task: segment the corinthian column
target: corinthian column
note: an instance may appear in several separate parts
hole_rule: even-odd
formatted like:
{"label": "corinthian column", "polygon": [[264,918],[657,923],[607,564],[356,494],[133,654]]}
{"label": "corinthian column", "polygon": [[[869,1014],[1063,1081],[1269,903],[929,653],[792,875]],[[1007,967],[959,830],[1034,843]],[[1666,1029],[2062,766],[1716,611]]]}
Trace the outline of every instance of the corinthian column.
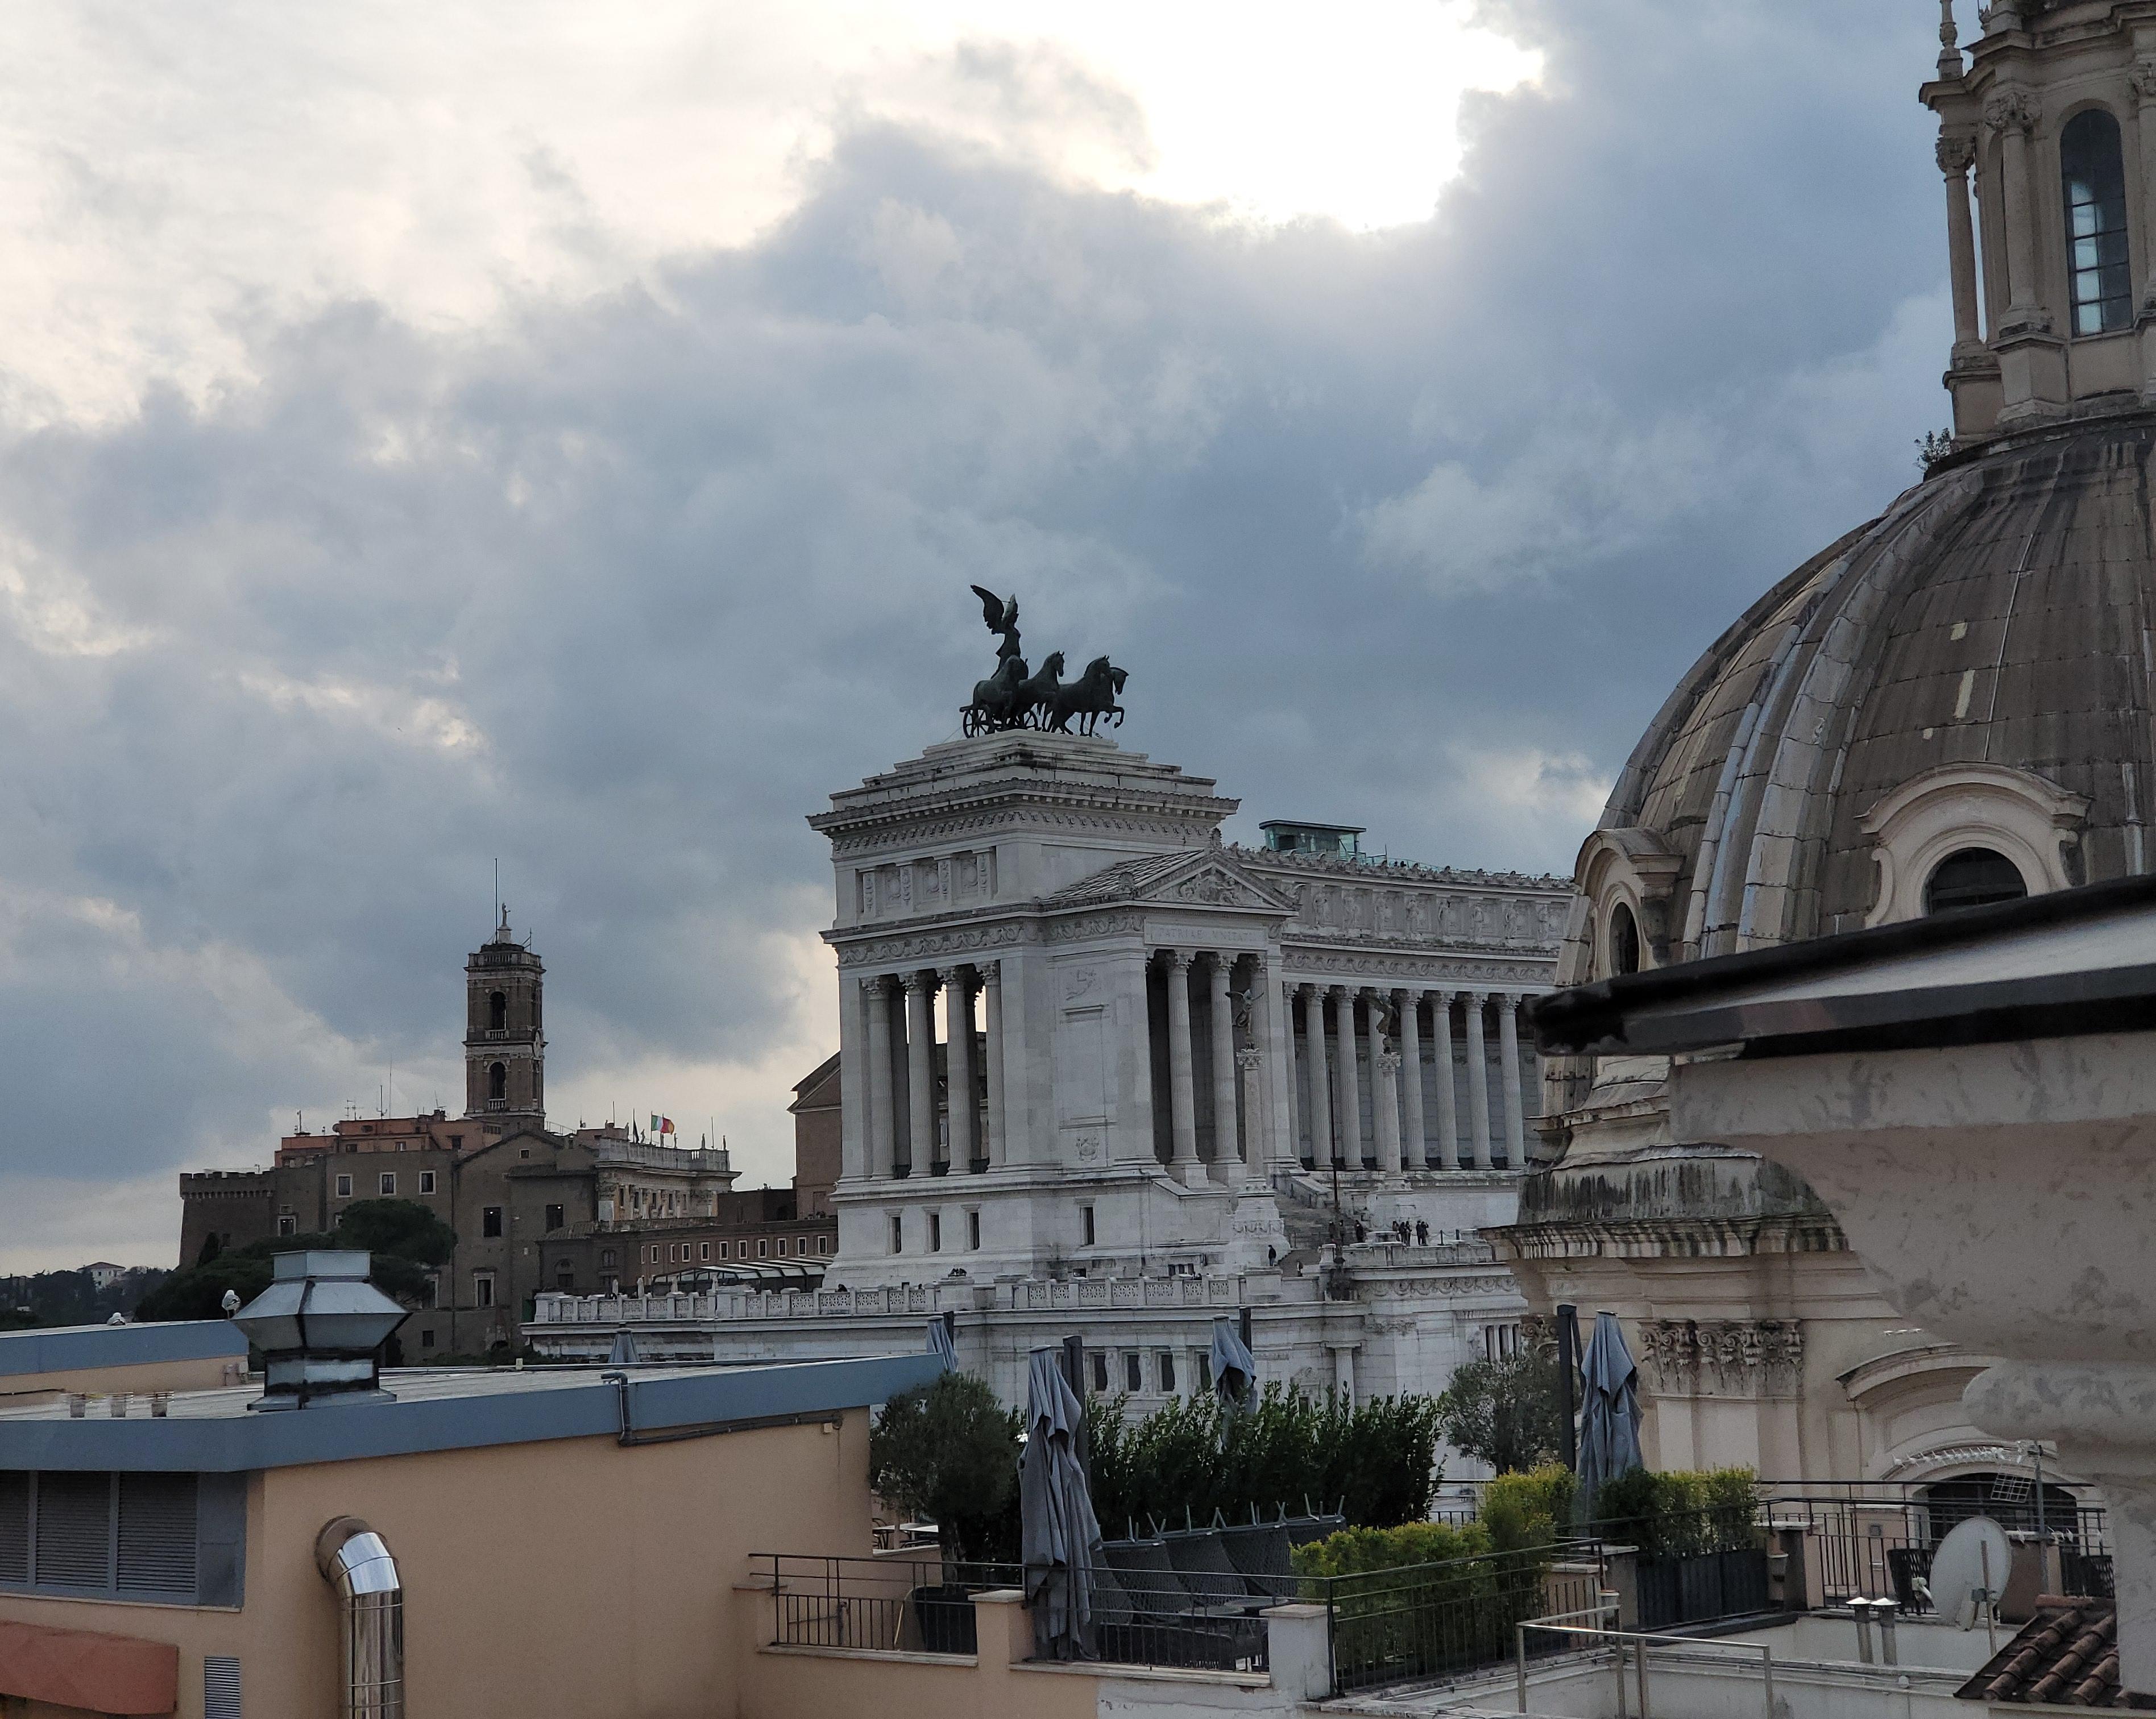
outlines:
{"label": "corinthian column", "polygon": [[1956,353],[1980,346],[1976,258],[1967,177],[1975,159],[1974,140],[1967,135],[1943,133],[1937,142],[1936,158],[1945,180],[1949,252],[1951,293],[1954,321],[1954,347]]}
{"label": "corinthian column", "polygon": [[987,1108],[986,1123],[980,1155],[994,1165],[1009,1162],[1004,1111],[1003,1032],[1000,961],[988,963],[982,971],[985,994]]}
{"label": "corinthian column", "polygon": [[2000,138],[2009,303],[1996,334],[2048,331],[2052,325],[2039,291],[2028,139],[2041,113],[2035,99],[2025,90],[2007,89],[1996,91],[1984,101],[1983,123]]}
{"label": "corinthian column", "polygon": [[1487,1067],[1482,1013],[1487,994],[1471,991],[1466,994],[1466,1045],[1469,1087],[1471,1137],[1474,1167],[1487,1169],[1492,1166]]}
{"label": "corinthian column", "polygon": [[1188,950],[1178,949],[1169,952],[1166,967],[1172,1131],[1172,1169],[1186,1185],[1201,1185],[1206,1178],[1196,1147],[1193,1055],[1188,978],[1194,957]]}
{"label": "corinthian column", "polygon": [[880,974],[863,983],[867,1002],[868,1103],[867,1109],[868,1147],[866,1172],[870,1177],[888,1177],[893,1173],[896,1151],[896,1125],[892,1058],[892,1025],[890,1009],[891,979]]}
{"label": "corinthian column", "polygon": [[1463,1167],[1458,1137],[1455,1082],[1451,1033],[1452,993],[1436,992],[1431,995],[1434,1091],[1436,1110],[1438,1153],[1440,1163],[1449,1169]]}
{"label": "corinthian column", "polygon": [[1401,1169],[1401,1152],[1396,1095],[1401,1058],[1388,1049],[1373,1053],[1370,1062],[1373,1093],[1373,1126],[1379,1171],[1386,1177],[1397,1179]]}
{"label": "corinthian column", "polygon": [[901,976],[906,996],[908,1045],[909,1124],[909,1164],[915,1172],[927,1172],[934,1162],[936,1149],[936,1101],[933,1081],[932,978],[927,972],[914,971]]}
{"label": "corinthian column", "polygon": [[2128,76],[2135,95],[2144,215],[2138,230],[2143,236],[2143,259],[2148,270],[2137,306],[2137,324],[2141,329],[2143,372],[2142,390],[2144,401],[2156,400],[2156,58],[2138,58]]}
{"label": "corinthian column", "polygon": [[966,967],[953,966],[942,970],[940,976],[946,999],[947,1034],[947,1109],[949,1132],[949,1158],[952,1164],[969,1170],[982,1156],[976,1137],[978,1117],[974,1060],[975,1039],[971,975]]}
{"label": "corinthian column", "polygon": [[1420,993],[1412,988],[1393,993],[1399,1019],[1403,1106],[1401,1147],[1404,1168],[1412,1172],[1424,1168],[1426,1147],[1419,1025]]}
{"label": "corinthian column", "polygon": [[1231,1187],[1241,1183],[1244,1168],[1239,1157],[1236,1087],[1237,1081],[1229,982],[1235,956],[1215,951],[1209,957],[1210,1051],[1214,1117],[1214,1165],[1216,1173]]}
{"label": "corinthian column", "polygon": [[1525,1167],[1524,1133],[1516,1015],[1518,998],[1512,993],[1501,993],[1496,999],[1499,1009],[1500,1060],[1502,1073],[1502,1113],[1508,1167],[1517,1171]]}
{"label": "corinthian column", "polygon": [[1301,988],[1303,1009],[1305,1054],[1308,1073],[1308,1099],[1313,1165],[1322,1169],[1332,1162],[1331,1100],[1327,1079],[1322,993],[1320,988],[1306,985]]}
{"label": "corinthian column", "polygon": [[1342,986],[1330,988],[1334,1009],[1334,1045],[1337,1064],[1335,1160],[1352,1170],[1362,1168],[1362,1148],[1357,1048],[1354,1039],[1354,993]]}

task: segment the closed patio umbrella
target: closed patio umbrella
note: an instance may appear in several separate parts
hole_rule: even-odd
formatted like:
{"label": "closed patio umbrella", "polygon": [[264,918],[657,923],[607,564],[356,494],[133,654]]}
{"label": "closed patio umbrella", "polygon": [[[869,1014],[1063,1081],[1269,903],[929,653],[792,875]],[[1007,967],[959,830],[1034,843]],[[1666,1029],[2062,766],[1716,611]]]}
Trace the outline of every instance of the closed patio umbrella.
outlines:
{"label": "closed patio umbrella", "polygon": [[1240,1337],[1233,1321],[1216,1318],[1212,1327],[1210,1368],[1215,1391],[1229,1407],[1240,1407],[1255,1383],[1255,1360]]}
{"label": "closed patio umbrella", "polygon": [[617,1330],[608,1358],[608,1365],[618,1365],[635,1363],[638,1358],[633,1334],[625,1330]]}
{"label": "closed patio umbrella", "polygon": [[1638,1432],[1640,1415],[1637,1399],[1637,1373],[1614,1312],[1600,1311],[1581,1362],[1584,1394],[1580,1428],[1578,1495],[1583,1513],[1592,1513],[1595,1493],[1604,1483],[1642,1465]]}
{"label": "closed patio umbrella", "polygon": [[940,1357],[945,1372],[954,1372],[959,1368],[951,1332],[944,1319],[940,1316],[929,1321],[927,1330],[927,1351]]}
{"label": "closed patio umbrella", "polygon": [[1027,1438],[1020,1464],[1019,1484],[1024,1599],[1033,1614],[1036,1653],[1043,1658],[1069,1659],[1092,1657],[1087,1638],[1093,1613],[1094,1573],[1101,1562],[1101,1535],[1075,1444],[1083,1421],[1083,1407],[1063,1376],[1055,1349],[1035,1348],[1029,1355],[1026,1419]]}

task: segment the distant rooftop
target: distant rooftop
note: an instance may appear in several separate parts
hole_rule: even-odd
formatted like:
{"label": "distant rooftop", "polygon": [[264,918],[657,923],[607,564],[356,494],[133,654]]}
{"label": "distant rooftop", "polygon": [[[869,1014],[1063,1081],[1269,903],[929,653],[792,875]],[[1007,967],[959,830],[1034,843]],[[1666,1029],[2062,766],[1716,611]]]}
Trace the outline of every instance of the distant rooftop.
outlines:
{"label": "distant rooftop", "polygon": [[0,1333],[0,1378],[80,1369],[246,1356],[247,1342],[241,1332],[227,1320],[213,1320],[114,1325],[105,1324],[31,1328]]}
{"label": "distant rooftop", "polygon": [[[562,1439],[621,1435],[625,1409],[629,1434],[725,1430],[737,1424],[811,1419],[880,1403],[902,1390],[930,1382],[942,1368],[937,1357],[925,1352],[783,1364],[525,1369],[420,1369],[383,1372],[381,1383],[397,1399],[270,1415],[248,1412],[262,1393],[259,1385],[171,1393],[164,1418],[151,1418],[146,1403],[123,1419],[111,1416],[101,1403],[81,1419],[70,1416],[66,1399],[0,1410],[0,1469],[223,1472]],[[626,1382],[619,1390],[603,1373],[620,1370]]]}
{"label": "distant rooftop", "polygon": [[1263,821],[1260,826],[1265,849],[1270,852],[1352,859],[1359,855],[1359,840],[1366,828],[1301,820],[1273,820]]}

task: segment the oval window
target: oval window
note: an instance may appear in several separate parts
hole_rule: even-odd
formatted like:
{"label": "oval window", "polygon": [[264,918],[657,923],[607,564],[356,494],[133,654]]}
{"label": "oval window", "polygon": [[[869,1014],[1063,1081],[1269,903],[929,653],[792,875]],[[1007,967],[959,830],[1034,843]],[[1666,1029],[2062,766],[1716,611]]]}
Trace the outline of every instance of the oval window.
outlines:
{"label": "oval window", "polygon": [[1969,848],[1952,853],[1934,869],[1925,885],[1924,908],[1927,915],[2022,899],[2029,891],[2019,869],[2005,856],[1990,849]]}
{"label": "oval window", "polygon": [[1608,938],[1610,972],[1613,976],[1635,973],[1640,970],[1640,939],[1635,916],[1627,903],[1620,902],[1613,909],[1609,921]]}

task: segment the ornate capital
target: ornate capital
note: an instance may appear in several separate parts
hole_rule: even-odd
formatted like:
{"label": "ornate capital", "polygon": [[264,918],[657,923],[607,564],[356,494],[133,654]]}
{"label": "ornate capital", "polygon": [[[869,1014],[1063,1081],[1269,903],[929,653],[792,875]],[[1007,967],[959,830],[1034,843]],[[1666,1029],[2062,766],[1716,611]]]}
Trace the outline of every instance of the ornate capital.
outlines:
{"label": "ornate capital", "polygon": [[1515,993],[1504,992],[1495,993],[1495,999],[1502,1013],[1511,1014],[1516,1012],[1520,998]]}
{"label": "ornate capital", "polygon": [[2129,74],[2129,81],[2138,98],[2143,104],[2156,100],[2156,58],[2145,57],[2137,59]]}
{"label": "ornate capital", "polygon": [[1164,952],[1166,965],[1172,970],[1178,972],[1188,972],[1194,959],[1194,951],[1177,947]]}
{"label": "ornate capital", "polygon": [[1959,179],[1966,175],[1975,161],[1975,142],[1973,137],[1964,134],[1943,132],[1938,140],[1935,152],[1938,164],[1943,175],[1952,179]]}
{"label": "ornate capital", "polygon": [[932,989],[934,983],[934,974],[927,970],[908,970],[899,977],[904,989],[909,996],[916,993]]}
{"label": "ornate capital", "polygon": [[937,969],[937,977],[942,988],[947,992],[956,993],[963,986],[968,968],[962,965],[954,964]]}
{"label": "ornate capital", "polygon": [[1983,121],[1987,129],[2000,135],[2012,129],[2025,134],[2033,130],[2041,115],[2041,105],[2030,93],[2016,88],[1998,90],[1987,98],[1983,107]]}
{"label": "ornate capital", "polygon": [[999,990],[1001,977],[1000,960],[987,962],[978,968],[983,983],[988,988]]}

